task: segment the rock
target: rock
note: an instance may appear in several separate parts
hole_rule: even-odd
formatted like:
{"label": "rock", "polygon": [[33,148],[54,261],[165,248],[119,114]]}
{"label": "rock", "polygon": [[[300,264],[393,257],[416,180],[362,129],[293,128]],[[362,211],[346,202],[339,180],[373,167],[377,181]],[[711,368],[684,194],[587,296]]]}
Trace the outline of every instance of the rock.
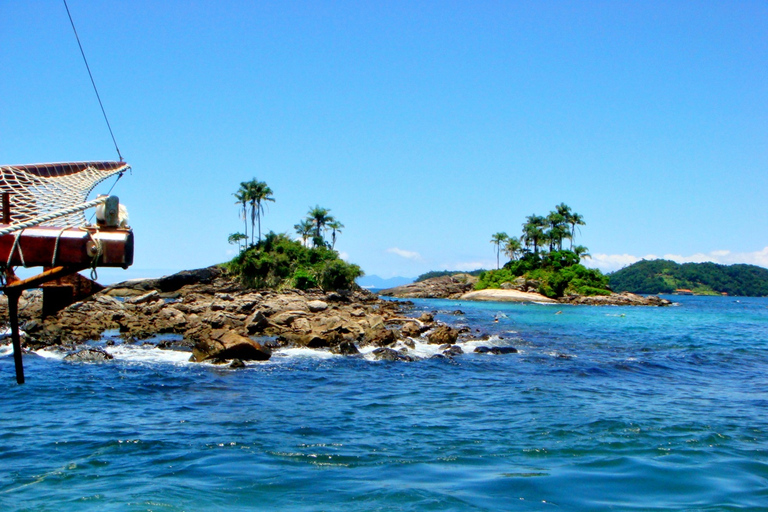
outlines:
{"label": "rock", "polygon": [[245,363],[239,359],[235,358],[236,359],[233,359],[230,365],[230,368],[242,368],[246,367]]}
{"label": "rock", "polygon": [[270,322],[277,325],[282,326],[290,326],[294,320],[298,318],[306,315],[306,312],[298,310],[291,311],[287,311],[280,313],[274,315],[270,317]]}
{"label": "rock", "polygon": [[271,356],[271,350],[257,342],[228,329],[216,329],[209,332],[207,336],[202,333],[193,350],[193,359],[198,362],[213,359],[232,359],[237,358],[244,361],[249,360],[268,360]]}
{"label": "rock", "polygon": [[478,278],[467,274],[456,274],[451,276],[444,276],[427,279],[422,281],[398,287],[382,290],[379,295],[398,297],[401,298],[454,298],[473,289]]}
{"label": "rock", "polygon": [[264,314],[260,311],[257,311],[245,319],[245,326],[249,334],[254,334],[262,332],[269,324],[269,322]]}
{"label": "rock", "polygon": [[160,300],[159,294],[155,289],[145,294],[129,298],[125,300],[126,303],[131,304],[142,304],[157,301],[155,300]]}
{"label": "rock", "polygon": [[397,335],[394,331],[381,327],[380,328],[366,332],[363,341],[364,345],[373,345],[381,347],[385,347],[393,344],[398,341]]}
{"label": "rock", "polygon": [[431,332],[427,334],[427,341],[431,344],[435,344],[442,345],[446,344],[451,345],[455,344],[458,338],[458,331],[455,329],[445,325],[440,325]]}
{"label": "rock", "polygon": [[332,346],[330,350],[332,353],[344,355],[355,355],[359,354],[359,351],[355,345],[355,344],[349,341],[341,341],[338,345]]}
{"label": "rock", "polygon": [[309,311],[314,313],[326,310],[328,308],[328,304],[326,302],[319,300],[312,300],[307,302],[307,306],[309,309]]}
{"label": "rock", "polygon": [[476,353],[488,353],[497,355],[501,354],[505,354],[518,353],[517,349],[513,347],[497,347],[477,346],[474,351]]}
{"label": "rock", "polygon": [[90,347],[88,348],[84,348],[69,354],[64,357],[64,361],[79,362],[101,362],[113,359],[113,356],[102,349]]}
{"label": "rock", "polygon": [[465,315],[465,313],[461,310],[454,310],[452,314],[456,316],[458,316]]}
{"label": "rock", "polygon": [[415,360],[413,357],[405,354],[403,354],[390,348],[379,348],[372,352],[376,360],[399,361],[404,361],[411,362]]}
{"label": "rock", "polygon": [[449,357],[453,357],[455,356],[462,355],[464,352],[460,346],[456,345],[452,345],[447,349],[442,352],[445,355]]}
{"label": "rock", "polygon": [[672,304],[672,302],[655,295],[643,296],[625,292],[621,293],[613,293],[607,296],[602,295],[590,296],[567,296],[560,299],[560,302],[569,304],[580,305],[602,305],[625,306],[667,306]]}
{"label": "rock", "polygon": [[414,322],[407,322],[400,330],[401,336],[412,337],[417,337],[421,335],[422,329],[418,323]]}
{"label": "rock", "polygon": [[427,312],[424,312],[419,318],[420,321],[425,324],[429,324],[434,322],[434,317],[431,313]]}

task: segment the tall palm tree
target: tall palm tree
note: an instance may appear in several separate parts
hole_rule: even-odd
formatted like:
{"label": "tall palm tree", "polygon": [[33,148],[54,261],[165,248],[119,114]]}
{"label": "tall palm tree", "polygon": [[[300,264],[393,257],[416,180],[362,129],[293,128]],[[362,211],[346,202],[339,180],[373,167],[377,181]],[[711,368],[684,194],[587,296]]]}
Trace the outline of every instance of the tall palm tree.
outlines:
{"label": "tall palm tree", "polygon": [[522,249],[522,244],[520,240],[516,237],[508,237],[504,246],[504,253],[512,260],[516,260]]}
{"label": "tall palm tree", "polygon": [[244,223],[245,244],[247,247],[248,234],[247,225],[247,206],[249,199],[248,182],[241,182],[240,187],[237,192],[233,194],[236,199],[236,204],[241,204],[242,206],[241,218],[243,219]]}
{"label": "tall palm tree", "polygon": [[491,236],[493,237],[490,242],[496,246],[497,258],[497,271],[500,267],[500,263],[499,260],[500,250],[502,244],[510,238],[505,232],[499,232]]}
{"label": "tall palm tree", "polygon": [[313,223],[310,219],[306,219],[297,224],[293,226],[299,236],[302,238],[302,243],[306,248],[308,238],[310,237],[313,231],[314,227]]}
{"label": "tall palm tree", "polygon": [[534,253],[538,255],[538,251],[539,243],[547,238],[546,237],[543,227],[544,229],[547,225],[545,217],[533,214],[525,218],[526,222],[523,226],[523,238],[526,246],[532,245],[534,249]]}
{"label": "tall palm tree", "polygon": [[343,228],[346,227],[342,223],[335,219],[330,222],[328,222],[327,227],[331,230],[332,234],[332,244],[331,248],[334,249],[336,240],[337,236],[337,233],[341,233]]}
{"label": "tall palm tree", "polygon": [[261,223],[260,225],[261,216],[264,212],[264,202],[274,202],[275,200],[272,196],[273,193],[270,187],[264,182],[258,181],[255,178],[248,183],[249,198],[251,206],[252,240],[253,243],[254,221],[258,222],[258,240],[261,241]]}
{"label": "tall palm tree", "polygon": [[575,231],[577,226],[582,226],[586,225],[583,216],[579,214],[574,212],[569,216],[568,222],[571,226],[571,249],[574,250],[576,249],[573,247],[573,240],[575,236]]}
{"label": "tall palm tree", "polygon": [[327,224],[334,220],[332,216],[330,216],[330,210],[317,205],[309,210],[308,215],[309,220],[313,223],[315,230],[314,238],[313,242],[315,247],[322,244],[324,240],[322,234]]}

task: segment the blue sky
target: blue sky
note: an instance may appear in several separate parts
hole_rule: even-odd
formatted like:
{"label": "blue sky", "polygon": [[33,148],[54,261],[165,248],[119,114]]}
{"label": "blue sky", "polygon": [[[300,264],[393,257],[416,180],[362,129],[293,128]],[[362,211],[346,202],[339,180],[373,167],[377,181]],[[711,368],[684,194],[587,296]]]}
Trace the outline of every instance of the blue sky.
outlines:
{"label": "blue sky", "polygon": [[[336,248],[370,274],[413,276],[432,269],[469,269],[496,265],[490,235],[501,230],[517,236],[526,215],[545,214],[562,201],[586,217],[578,242],[590,248],[593,266],[610,271],[643,257],[671,257],[680,261],[747,262],[768,267],[768,4],[764,1],[722,2],[314,2],[68,1],[122,154],[134,169],[114,189],[128,207],[137,239],[136,260],[130,276],[158,275],[223,262],[234,254],[226,236],[242,228],[232,194],[241,182],[256,177],[270,184],[277,201],[269,206],[262,226],[279,232],[290,231],[312,205],[321,204],[346,225]],[[0,70],[0,164],[56,161],[117,159],[61,1],[0,2]]]}

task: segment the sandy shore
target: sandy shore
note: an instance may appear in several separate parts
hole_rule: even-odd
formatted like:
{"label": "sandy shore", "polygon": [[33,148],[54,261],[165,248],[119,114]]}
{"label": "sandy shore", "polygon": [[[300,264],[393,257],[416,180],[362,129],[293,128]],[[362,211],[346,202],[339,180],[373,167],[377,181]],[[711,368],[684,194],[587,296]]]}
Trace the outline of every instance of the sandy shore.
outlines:
{"label": "sandy shore", "polygon": [[557,301],[537,293],[531,292],[523,292],[515,290],[495,289],[485,289],[466,293],[460,297],[460,300],[487,301],[501,301],[524,302],[540,302],[555,303]]}

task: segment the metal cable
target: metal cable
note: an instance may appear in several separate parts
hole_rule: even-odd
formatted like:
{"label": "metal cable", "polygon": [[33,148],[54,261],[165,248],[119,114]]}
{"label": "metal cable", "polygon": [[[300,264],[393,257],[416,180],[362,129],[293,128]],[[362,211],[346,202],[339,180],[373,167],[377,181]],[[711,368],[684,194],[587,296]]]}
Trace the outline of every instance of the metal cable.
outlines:
{"label": "metal cable", "polygon": [[101,99],[99,94],[91,71],[89,66],[81,43],[77,32],[66,0],[63,0],[65,7],[79,47],[86,67],[96,95],[110,134],[119,157],[120,162],[124,161],[118,146],[110,124]]}

